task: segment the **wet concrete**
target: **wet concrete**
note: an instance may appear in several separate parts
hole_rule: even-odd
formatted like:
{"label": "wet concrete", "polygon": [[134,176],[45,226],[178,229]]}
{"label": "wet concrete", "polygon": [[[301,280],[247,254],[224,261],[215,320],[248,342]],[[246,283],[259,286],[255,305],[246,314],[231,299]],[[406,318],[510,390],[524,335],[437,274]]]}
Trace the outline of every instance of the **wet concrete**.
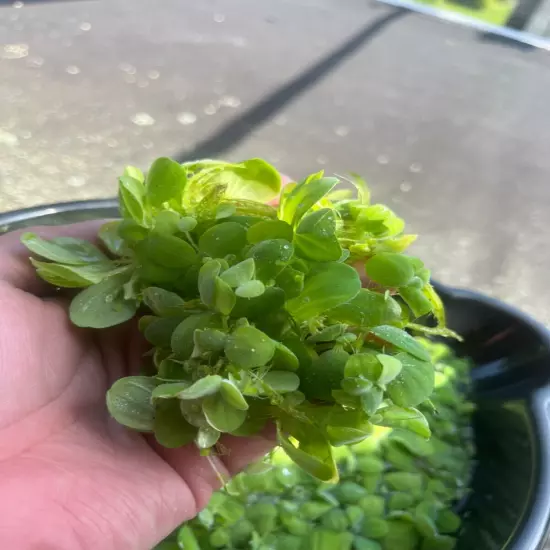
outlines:
{"label": "wet concrete", "polygon": [[222,156],[232,160],[261,155],[296,177],[323,168],[330,172],[360,171],[372,185],[375,198],[394,207],[421,236],[415,247],[441,281],[493,293],[550,323],[550,297],[547,288],[550,260],[546,245],[549,240],[550,186],[550,101],[550,54],[487,39],[467,29],[360,0],[250,0],[183,2],[176,0],[114,0],[0,4],[0,210],[65,200],[112,196],[120,169],[129,162],[145,167],[155,156]]}

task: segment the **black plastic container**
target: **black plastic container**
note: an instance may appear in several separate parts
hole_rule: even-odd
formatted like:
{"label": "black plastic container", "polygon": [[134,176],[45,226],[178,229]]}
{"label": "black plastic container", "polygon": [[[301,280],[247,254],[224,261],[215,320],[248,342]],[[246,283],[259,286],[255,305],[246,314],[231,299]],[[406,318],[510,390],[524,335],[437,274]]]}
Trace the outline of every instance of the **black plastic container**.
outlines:
{"label": "black plastic container", "polygon": [[[470,291],[453,289],[437,285],[446,306],[449,326],[464,336],[464,343],[457,345],[457,351],[472,358],[476,365],[473,372],[475,398],[478,408],[475,417],[475,429],[478,454],[472,495],[464,505],[466,520],[457,550],[543,550],[550,524],[550,333],[542,326],[520,312],[494,299]],[[57,225],[92,219],[117,217],[117,205],[115,200],[68,203],[34,208],[0,215],[0,233],[36,225]]]}

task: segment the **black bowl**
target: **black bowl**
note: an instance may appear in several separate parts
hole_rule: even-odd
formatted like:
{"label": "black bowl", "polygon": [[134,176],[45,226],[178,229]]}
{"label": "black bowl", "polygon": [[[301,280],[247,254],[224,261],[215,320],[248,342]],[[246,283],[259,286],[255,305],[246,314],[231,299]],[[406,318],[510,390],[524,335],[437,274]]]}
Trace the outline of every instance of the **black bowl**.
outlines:
{"label": "black bowl", "polygon": [[[436,285],[446,306],[449,326],[464,336],[464,342],[456,346],[457,352],[473,359],[474,398],[478,406],[474,421],[477,449],[477,462],[473,484],[473,493],[464,505],[465,525],[456,550],[543,550],[550,522],[550,333],[542,326],[520,312],[496,300],[474,292]],[[116,200],[69,203],[33,208],[0,215],[0,233],[34,225],[58,225],[91,219],[110,218],[118,216]]]}

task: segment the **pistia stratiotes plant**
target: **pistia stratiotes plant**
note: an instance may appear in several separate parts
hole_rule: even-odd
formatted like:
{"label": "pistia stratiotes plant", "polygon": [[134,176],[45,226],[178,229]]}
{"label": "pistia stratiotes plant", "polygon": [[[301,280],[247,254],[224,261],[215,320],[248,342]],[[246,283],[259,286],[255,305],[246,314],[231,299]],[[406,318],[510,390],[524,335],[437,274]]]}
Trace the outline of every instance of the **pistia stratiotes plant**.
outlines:
{"label": "pistia stratiotes plant", "polygon": [[[234,164],[211,160],[181,164],[162,157],[153,163],[146,175],[130,166],[119,179],[120,220],[106,223],[99,231],[100,249],[89,242],[71,238],[58,238],[47,241],[27,232],[21,239],[37,258],[31,259],[41,277],[57,287],[84,288],[71,302],[70,317],[75,326],[102,329],[139,317],[139,328],[152,347],[144,362],[142,375],[118,379],[107,393],[107,406],[114,419],[131,429],[152,433],[161,445],[173,448],[193,442],[207,455],[223,433],[246,436],[258,433],[271,419],[276,422],[279,443],[293,461],[322,481],[338,479],[332,447],[357,442],[369,436],[375,426],[402,427],[427,438],[431,434],[426,419],[417,407],[428,400],[434,385],[434,369],[426,349],[407,333],[406,328],[447,334],[442,304],[429,282],[430,273],[420,260],[402,254],[415,237],[403,234],[404,222],[385,206],[372,203],[365,183],[356,175],[346,180],[357,188],[356,197],[336,188],[343,178],[327,177],[320,171],[281,189],[281,175],[261,158]],[[425,330],[414,321],[431,313],[438,327]],[[363,268],[371,286],[364,289],[354,265]],[[277,207],[265,203],[279,197]]]}

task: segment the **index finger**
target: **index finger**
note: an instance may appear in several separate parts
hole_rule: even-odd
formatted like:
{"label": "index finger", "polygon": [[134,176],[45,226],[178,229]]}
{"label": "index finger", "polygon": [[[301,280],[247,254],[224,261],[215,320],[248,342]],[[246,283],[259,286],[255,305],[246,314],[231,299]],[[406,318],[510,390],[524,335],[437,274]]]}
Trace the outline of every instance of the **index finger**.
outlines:
{"label": "index finger", "polygon": [[57,237],[72,237],[97,242],[97,234],[99,229],[107,220],[95,220],[60,226],[38,226],[10,232],[0,236],[0,282],[37,296],[44,296],[52,286],[36,276],[36,270],[28,259],[32,254],[21,242],[21,237],[24,233],[31,232],[45,239],[51,239]]}

